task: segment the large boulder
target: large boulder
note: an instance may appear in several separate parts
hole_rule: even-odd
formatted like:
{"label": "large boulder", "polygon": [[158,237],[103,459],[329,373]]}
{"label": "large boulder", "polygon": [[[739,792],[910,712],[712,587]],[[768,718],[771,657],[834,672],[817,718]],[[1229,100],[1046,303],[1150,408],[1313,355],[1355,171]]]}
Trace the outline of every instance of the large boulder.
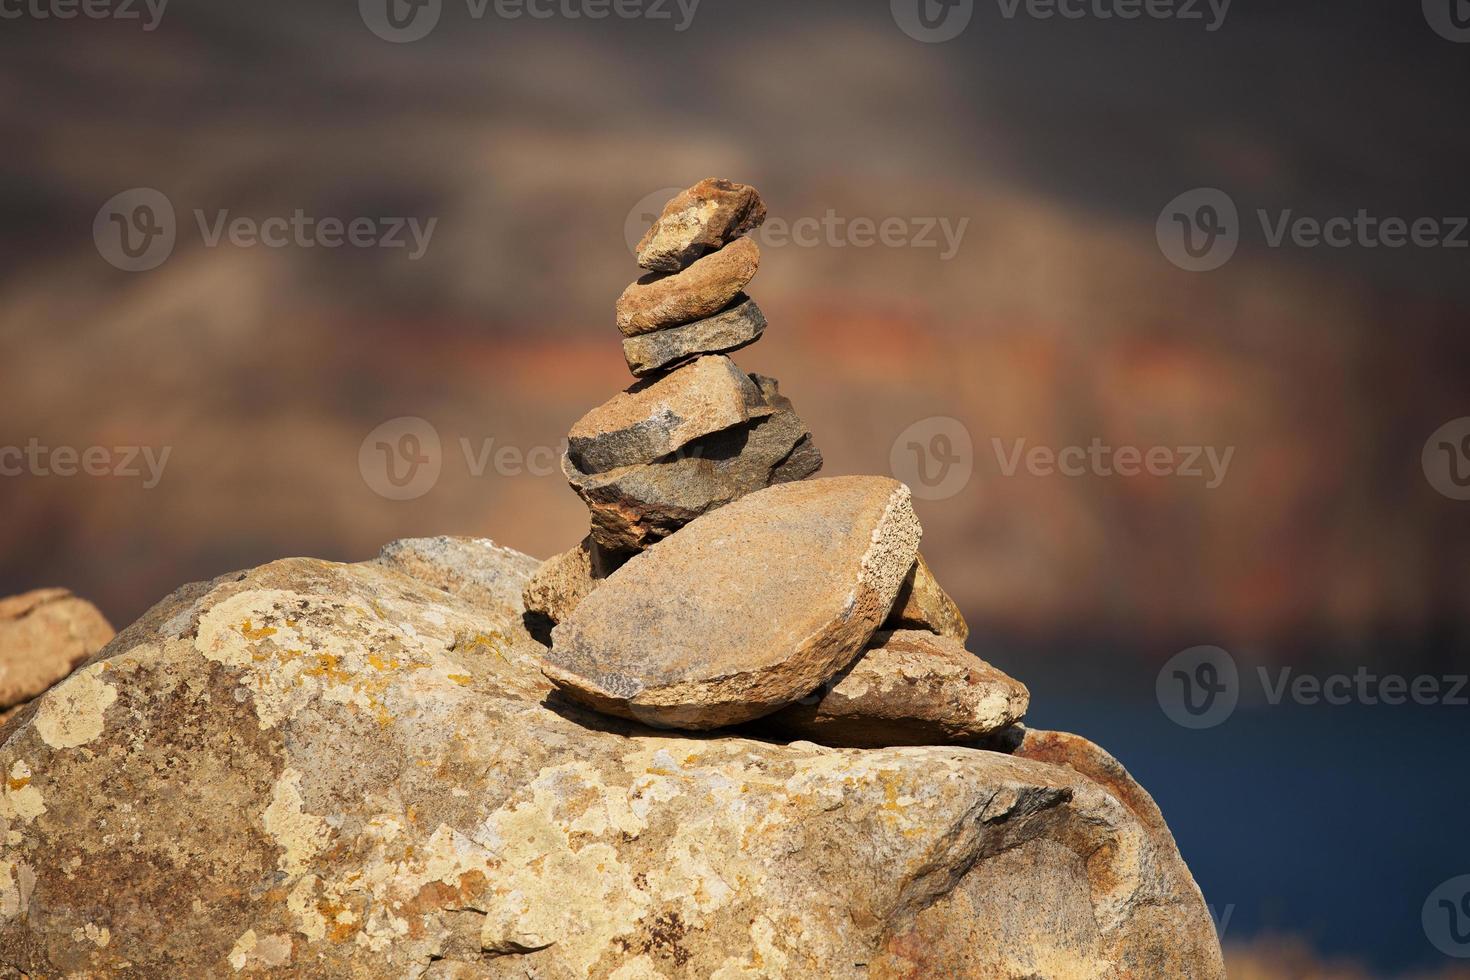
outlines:
{"label": "large boulder", "polygon": [[536,562],[483,542],[442,540],[397,546],[386,560],[350,565],[295,558],[180,589],[0,730],[0,973],[6,976],[542,978],[867,977],[1224,977],[1207,909],[1144,794],[1111,770],[1094,779],[1084,752],[1059,753],[1057,762],[965,748],[846,750],[729,738],[675,737],[559,705],[539,671],[542,648],[527,636],[514,603]]}

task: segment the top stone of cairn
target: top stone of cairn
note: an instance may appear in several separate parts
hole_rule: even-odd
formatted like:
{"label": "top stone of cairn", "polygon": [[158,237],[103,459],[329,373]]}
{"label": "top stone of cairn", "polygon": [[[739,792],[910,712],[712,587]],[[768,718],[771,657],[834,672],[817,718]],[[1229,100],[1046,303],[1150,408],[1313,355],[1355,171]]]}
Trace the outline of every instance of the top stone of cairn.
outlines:
{"label": "top stone of cairn", "polygon": [[665,272],[678,272],[703,255],[721,248],[727,243],[759,226],[766,218],[766,206],[754,187],[718,178],[707,178],[678,194],[668,202],[659,217],[641,239],[636,250],[637,264],[644,269]]}

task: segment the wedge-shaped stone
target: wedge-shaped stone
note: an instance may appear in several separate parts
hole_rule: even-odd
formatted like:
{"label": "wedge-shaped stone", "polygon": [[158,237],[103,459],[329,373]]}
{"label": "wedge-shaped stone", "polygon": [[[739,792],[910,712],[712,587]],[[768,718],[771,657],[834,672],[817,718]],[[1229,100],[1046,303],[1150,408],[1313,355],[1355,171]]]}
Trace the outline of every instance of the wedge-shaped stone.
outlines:
{"label": "wedge-shaped stone", "polygon": [[659,379],[635,384],[581,418],[569,431],[568,455],[581,472],[599,473],[618,467],[648,462],[674,451],[695,439],[738,424],[763,410],[765,404],[758,386],[727,357],[711,355]]}
{"label": "wedge-shaped stone", "polygon": [[882,477],[843,477],[783,484],[752,493],[697,520],[630,561],[601,584],[555,629],[545,673],[568,697],[601,711],[667,727],[707,729],[755,719],[802,697],[856,659],[888,611],[916,555],[920,529],[906,485]]}
{"label": "wedge-shaped stone", "polygon": [[958,606],[939,584],[921,554],[904,584],[893,610],[884,624],[884,629],[920,629],[959,640],[962,644],[968,637],[969,628]]}
{"label": "wedge-shaped stone", "polygon": [[631,373],[639,377],[650,375],[702,354],[730,353],[758,340],[768,323],[753,300],[740,294],[730,306],[716,315],[689,323],[623,339],[623,350]]}
{"label": "wedge-shaped stone", "polygon": [[593,540],[603,548],[615,551],[641,551],[699,516],[766,486],[803,479],[819,470],[823,461],[806,427],[770,379],[751,376],[761,387],[767,404],[749,422],[690,442],[673,455],[650,463],[619,468],[595,475],[579,471],[568,455],[563,460],[564,474],[590,510]]}
{"label": "wedge-shaped stone", "polygon": [[553,623],[561,622],[604,579],[628,557],[613,553],[602,547],[589,535],[577,546],[542,563],[532,575],[523,592],[524,605],[527,612],[544,616]]}
{"label": "wedge-shaped stone", "polygon": [[728,306],[753,278],[759,266],[759,248],[751,238],[739,238],[723,249],[700,258],[687,268],[674,274],[651,273],[628,286],[616,304],[616,320],[621,333],[626,337],[687,323],[713,315]]}
{"label": "wedge-shaped stone", "polygon": [[677,195],[667,203],[659,217],[641,239],[636,250],[638,264],[646,269],[670,272],[682,269],[707,252],[719,249],[727,242],[756,228],[766,218],[766,208],[758,192],[751,186],[717,178],[707,178]]}
{"label": "wedge-shaped stone", "polygon": [[869,647],[855,663],[817,691],[765,720],[789,736],[835,746],[864,748],[899,745],[942,744],[978,740],[1020,720],[1029,705],[1029,693],[1024,685],[967,651],[960,642],[925,631],[905,630],[876,633]]}

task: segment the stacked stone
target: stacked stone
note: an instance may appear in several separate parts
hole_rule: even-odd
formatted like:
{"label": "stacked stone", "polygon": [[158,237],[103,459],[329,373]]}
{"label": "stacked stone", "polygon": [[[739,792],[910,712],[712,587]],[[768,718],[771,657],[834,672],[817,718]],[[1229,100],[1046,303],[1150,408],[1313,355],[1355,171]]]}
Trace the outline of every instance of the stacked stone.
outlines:
{"label": "stacked stone", "polygon": [[591,587],[626,560],[699,516],[760,488],[807,477],[821,468],[822,458],[804,424],[773,378],[744,374],[727,354],[758,341],[767,325],[764,315],[744,290],[759,268],[759,247],[747,234],[764,222],[767,209],[756,189],[747,185],[711,177],[676,195],[636,246],[637,262],[649,272],[628,287],[616,303],[616,319],[629,369],[638,381],[573,424],[562,470],[591,513],[591,534],[576,548],[551,560],[526,591],[529,611],[559,622]]}
{"label": "stacked stone", "polygon": [[822,463],[808,431],[773,379],[743,373],[727,355],[760,339],[766,320],[744,291],[759,265],[759,250],[748,234],[765,219],[765,205],[752,187],[710,178],[675,196],[637,246],[638,262],[651,272],[628,287],[617,303],[617,320],[629,369],[641,380],[579,420],[570,430],[563,470],[590,510],[591,532],[577,548],[544,562],[524,590],[527,613],[552,623],[543,671],[568,699],[602,712],[659,727],[699,730],[753,722],[783,735],[843,746],[974,743],[1016,726],[1030,702],[1027,688],[966,650],[968,626],[917,550],[921,531],[907,486],[882,476],[806,480]]}

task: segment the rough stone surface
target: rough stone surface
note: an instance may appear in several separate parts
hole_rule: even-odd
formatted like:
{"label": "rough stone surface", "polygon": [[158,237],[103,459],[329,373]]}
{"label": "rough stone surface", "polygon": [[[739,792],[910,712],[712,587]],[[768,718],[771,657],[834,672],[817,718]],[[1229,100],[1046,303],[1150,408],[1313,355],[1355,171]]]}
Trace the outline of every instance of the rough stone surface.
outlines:
{"label": "rough stone surface", "polygon": [[[1082,781],[1073,789],[1072,807],[1106,814],[1105,825],[1130,828],[1124,836],[1101,840],[1090,861],[1079,847],[1061,861],[1087,873],[1094,918],[1076,914],[1076,901],[1086,887],[1081,879],[1038,874],[1038,864],[1058,855],[1051,845],[1033,841],[981,863],[962,883],[885,941],[885,953],[871,964],[875,976],[993,976],[1015,980],[1032,977],[1162,977],[1223,978],[1226,974],[1218,939],[1201,896],[1153,799],[1111,755],[1076,734],[1034,731],[1019,733],[1013,757],[1074,773]],[[1109,885],[1101,883],[1095,862],[1115,863],[1122,858],[1128,869]],[[1017,909],[1047,909],[1049,915],[1015,915]],[[1109,897],[1121,890],[1128,898]],[[1122,931],[1113,924],[1127,921]]]}
{"label": "rough stone surface", "polygon": [[906,485],[881,477],[841,477],[783,484],[752,493],[695,521],[630,561],[592,593],[554,631],[546,673],[569,697],[598,710],[667,727],[706,729],[752,720],[800,698],[852,662],[886,616],[916,556],[920,530]]}
{"label": "rough stone surface", "polygon": [[876,633],[867,650],[849,667],[809,696],[762,721],[784,733],[828,745],[854,747],[964,743],[984,738],[1021,720],[1029,704],[1029,693],[1024,685],[967,651],[960,642],[919,629]]}
{"label": "rough stone surface", "polygon": [[759,248],[751,238],[740,238],[718,251],[704,256],[679,273],[667,274],[651,273],[628,286],[617,302],[616,319],[621,333],[626,337],[687,323],[713,315],[726,307],[751,281],[759,267]]}
{"label": "rough stone surface", "polygon": [[823,461],[806,427],[771,379],[754,376],[766,406],[747,423],[690,442],[672,457],[641,465],[618,468],[599,474],[582,473],[567,455],[563,460],[563,473],[590,510],[593,538],[603,547],[619,551],[641,551],[699,516],[766,486],[803,479],[819,470]]}
{"label": "rough stone surface", "polygon": [[104,616],[91,603],[76,597],[64,588],[46,588],[0,599],[0,709],[7,709],[32,699],[63,678],[111,639],[115,632]]}
{"label": "rough stone surface", "polygon": [[707,178],[677,195],[666,204],[662,213],[639,242],[636,252],[638,264],[646,269],[670,272],[680,270],[707,252],[721,248],[725,243],[758,227],[766,218],[766,208],[758,192],[751,186],[717,178]]}
{"label": "rough stone surface", "polygon": [[624,355],[632,375],[642,377],[667,369],[700,354],[729,353],[751,344],[760,337],[767,324],[765,318],[754,301],[742,294],[736,296],[730,307],[712,316],[686,324],[625,338],[623,342]]}
{"label": "rough stone surface", "polygon": [[516,617],[440,589],[440,581],[475,581],[503,554],[498,580],[523,589],[530,558],[468,544],[406,549],[448,563],[419,583],[383,561],[349,566],[298,558],[181,589],[120,635],[83,669],[27,707],[0,735],[0,975],[543,978],[957,977],[962,978],[1184,977],[1213,980],[1224,976],[1206,907],[1146,795],[1084,748],[1058,754],[1056,763],[964,748],[849,750],[728,738],[673,737],[544,702],[548,690]]}
{"label": "rough stone surface", "polygon": [[542,563],[532,575],[523,592],[524,605],[527,612],[544,616],[554,624],[565,619],[579,602],[628,557],[609,553],[589,535],[577,546]]}
{"label": "rough stone surface", "polygon": [[570,430],[568,455],[582,472],[599,473],[616,467],[646,463],[678,449],[693,440],[743,422],[765,406],[760,390],[728,357],[707,356],[657,380],[639,382],[581,418]]}
{"label": "rough stone surface", "polygon": [[969,636],[969,627],[957,605],[938,583],[921,554],[902,588],[893,610],[884,626],[888,629],[921,629],[964,642]]}

